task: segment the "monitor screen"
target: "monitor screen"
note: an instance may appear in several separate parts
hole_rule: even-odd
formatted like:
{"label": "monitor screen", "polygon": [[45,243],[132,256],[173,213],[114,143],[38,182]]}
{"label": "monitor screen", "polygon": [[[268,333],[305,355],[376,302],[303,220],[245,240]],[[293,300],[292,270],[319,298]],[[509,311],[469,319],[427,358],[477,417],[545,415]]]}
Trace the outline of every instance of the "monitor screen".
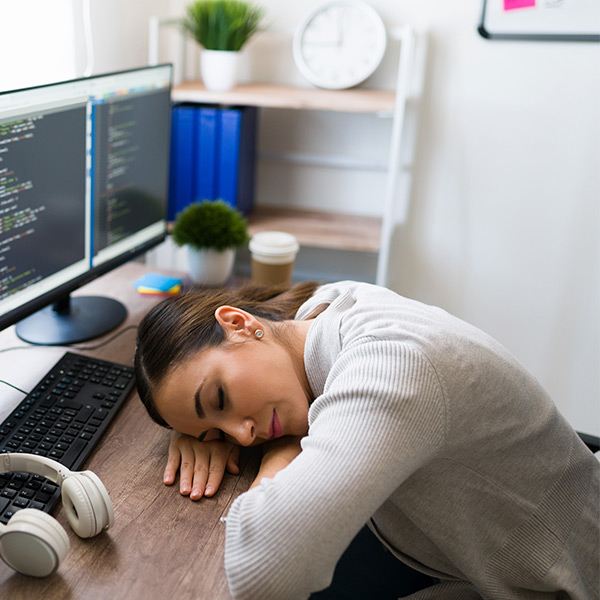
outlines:
{"label": "monitor screen", "polygon": [[17,334],[28,341],[45,344],[65,344],[92,338],[116,327],[125,317],[125,308],[113,299],[70,297],[70,292],[163,241],[167,230],[167,201],[170,123],[171,65],[151,67],[102,75],[0,94],[0,329],[17,322]]}

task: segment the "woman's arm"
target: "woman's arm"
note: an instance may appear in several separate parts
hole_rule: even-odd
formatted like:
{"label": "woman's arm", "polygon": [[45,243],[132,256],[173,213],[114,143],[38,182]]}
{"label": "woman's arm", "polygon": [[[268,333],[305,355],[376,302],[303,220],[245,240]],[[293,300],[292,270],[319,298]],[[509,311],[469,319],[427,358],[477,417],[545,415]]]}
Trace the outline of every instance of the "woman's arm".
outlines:
{"label": "woman's arm", "polygon": [[263,446],[263,456],[258,473],[250,488],[250,489],[260,484],[261,480],[266,477],[271,478],[278,472],[287,466],[301,451],[300,440],[303,438],[299,436],[286,436],[276,440],[268,442]]}
{"label": "woman's arm", "polygon": [[166,467],[164,473],[163,480],[166,485],[174,484],[177,471],[180,470],[180,494],[189,495],[191,500],[198,500],[203,496],[212,496],[218,489],[222,480],[225,470],[236,475],[239,471],[238,463],[240,447],[220,439],[218,431],[214,430],[208,433],[204,441],[200,441],[193,437],[172,431]]}
{"label": "woman's arm", "polygon": [[[239,474],[238,461],[241,447],[221,439],[218,430],[213,430],[208,433],[204,440],[200,441],[193,437],[173,431],[171,435],[167,462],[162,480],[167,485],[171,485],[175,482],[177,471],[180,471],[180,494],[189,495],[191,500],[198,500],[204,496],[213,496],[220,486],[225,470],[233,474]],[[265,444],[260,469],[251,487],[258,485],[263,477],[272,477],[291,462],[300,452],[300,437],[288,436]]]}
{"label": "woman's arm", "polygon": [[[432,457],[443,441],[444,425],[443,395],[432,367],[424,356],[400,343],[369,341],[356,350],[350,349],[337,361],[335,378],[324,393],[313,402],[309,435],[302,440],[302,452],[273,478],[262,477],[260,484],[235,499],[227,514],[224,563],[231,594],[235,599],[260,600],[267,598],[305,599],[312,593],[329,585],[339,558],[354,536],[398,486]],[[425,406],[432,418],[415,422],[414,414],[422,414]],[[264,469],[269,468],[270,460],[265,460]]]}

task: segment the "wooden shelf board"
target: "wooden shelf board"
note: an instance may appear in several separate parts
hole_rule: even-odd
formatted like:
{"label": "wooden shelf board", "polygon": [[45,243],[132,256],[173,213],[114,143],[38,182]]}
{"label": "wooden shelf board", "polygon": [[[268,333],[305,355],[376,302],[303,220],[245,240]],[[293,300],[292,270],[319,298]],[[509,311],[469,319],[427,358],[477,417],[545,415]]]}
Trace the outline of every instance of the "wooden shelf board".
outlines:
{"label": "wooden shelf board", "polygon": [[367,89],[363,88],[344,90],[329,90],[262,83],[242,84],[227,92],[207,91],[200,82],[185,82],[172,89],[172,100],[179,102],[194,102],[212,104],[219,104],[309,110],[328,110],[340,112],[393,114],[395,105],[395,91]]}
{"label": "wooden shelf board", "polygon": [[267,230],[284,231],[293,234],[298,240],[301,246],[315,247],[320,248],[350,250],[364,252],[378,252],[380,248],[381,219],[377,217],[344,214],[313,210],[293,209],[261,206],[254,209],[248,219],[248,226],[250,235]]}

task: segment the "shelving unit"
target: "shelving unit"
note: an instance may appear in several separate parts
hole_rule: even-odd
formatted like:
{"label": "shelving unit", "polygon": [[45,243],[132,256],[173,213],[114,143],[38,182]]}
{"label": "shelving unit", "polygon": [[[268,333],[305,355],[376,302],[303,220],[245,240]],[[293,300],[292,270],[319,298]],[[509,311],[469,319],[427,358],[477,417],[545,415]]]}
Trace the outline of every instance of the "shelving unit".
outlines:
{"label": "shelving unit", "polygon": [[[191,102],[203,104],[250,106],[297,110],[314,110],[373,114],[390,117],[394,114],[395,91],[358,89],[337,91],[305,88],[273,84],[241,84],[231,91],[225,92],[207,91],[200,82],[187,82],[174,87],[171,99],[176,102]],[[381,228],[382,218],[360,216],[316,210],[307,210],[267,207],[258,205],[249,218],[250,235],[266,230],[284,230],[296,236],[300,245],[328,249],[341,249],[377,253],[380,249]]]}
{"label": "shelving unit", "polygon": [[[400,165],[400,159],[406,107],[409,96],[415,97],[414,75],[416,34],[411,27],[405,26],[394,36],[401,44],[398,72],[395,91],[359,88],[344,90],[328,90],[267,83],[254,83],[240,84],[233,90],[226,92],[207,91],[200,82],[185,82],[175,85],[172,92],[173,101],[206,104],[246,106],[295,110],[312,110],[375,115],[374,116],[391,118],[391,133],[384,204],[381,217],[369,217],[320,211],[261,206],[259,201],[249,220],[250,234],[265,230],[285,230],[295,235],[303,246],[374,253],[378,254],[376,282],[381,285],[387,285],[391,241],[397,225],[405,220],[409,201],[410,185],[401,185],[400,178],[407,173],[409,165]],[[153,40],[158,40],[158,29],[162,25],[170,25],[172,21],[151,20],[149,64],[158,63],[158,49]],[[317,164],[328,158],[302,155],[289,157],[296,162]],[[372,168],[374,164],[352,159],[346,166],[353,168]],[[334,160],[339,167],[340,158]],[[424,61],[419,64],[422,71]]]}
{"label": "shelving unit", "polygon": [[302,246],[330,249],[343,249],[362,252],[378,252],[380,247],[381,219],[376,217],[357,216],[348,214],[312,210],[266,207],[257,206],[250,216],[249,221],[249,231],[250,235],[266,230],[285,231],[294,235]]}
{"label": "shelving unit", "polygon": [[240,84],[233,90],[226,92],[207,91],[200,82],[186,82],[175,86],[172,92],[172,100],[212,104],[224,104],[300,110],[328,110],[340,112],[371,113],[383,116],[393,116],[395,103],[395,91],[366,89],[330,90],[261,83]]}

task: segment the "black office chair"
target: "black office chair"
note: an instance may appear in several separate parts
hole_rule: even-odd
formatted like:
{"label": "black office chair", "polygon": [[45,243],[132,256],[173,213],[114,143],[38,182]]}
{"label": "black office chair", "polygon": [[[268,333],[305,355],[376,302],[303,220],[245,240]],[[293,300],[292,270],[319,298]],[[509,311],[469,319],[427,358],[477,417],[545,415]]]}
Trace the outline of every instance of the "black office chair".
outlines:
{"label": "black office chair", "polygon": [[597,455],[600,461],[600,455],[597,454],[600,452],[600,438],[596,436],[581,433],[577,432],[579,436],[586,445],[593,453]]}

